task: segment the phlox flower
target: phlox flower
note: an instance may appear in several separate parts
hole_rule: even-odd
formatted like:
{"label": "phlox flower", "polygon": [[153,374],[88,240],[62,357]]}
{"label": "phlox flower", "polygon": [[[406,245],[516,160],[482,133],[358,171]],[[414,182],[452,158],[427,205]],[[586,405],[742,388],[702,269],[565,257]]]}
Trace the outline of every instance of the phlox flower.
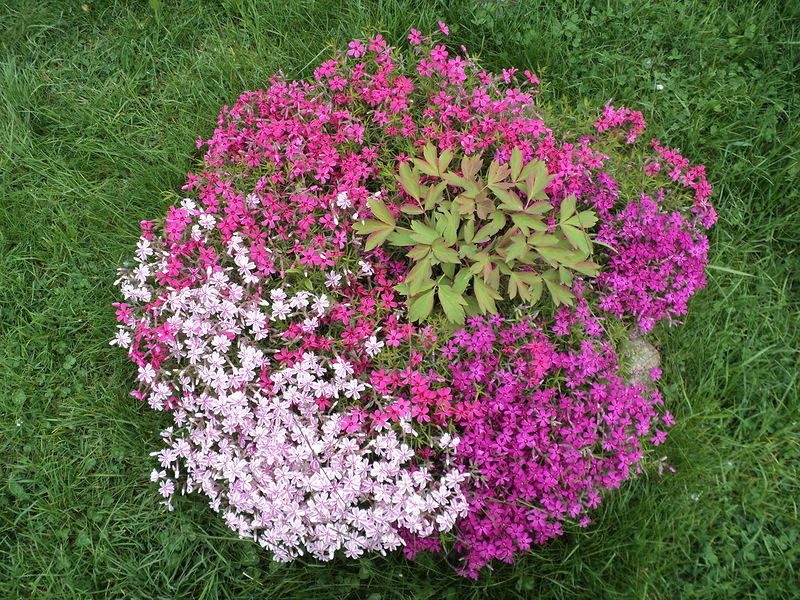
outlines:
{"label": "phlox flower", "polygon": [[[563,532],[569,521],[585,527],[604,490],[617,487],[635,472],[651,444],[661,445],[675,417],[655,412],[665,401],[659,391],[628,380],[606,330],[646,331],[685,312],[690,296],[705,284],[708,241],[700,232],[716,220],[705,170],[654,139],[645,156],[636,143],[645,123],[640,113],[608,104],[595,121],[597,135],[564,136],[552,114],[541,115],[533,87],[540,82],[530,71],[517,83],[517,68],[489,74],[464,50],[458,57],[412,28],[407,38],[414,50],[405,56],[380,36],[349,42],[347,50],[317,67],[312,81],[292,83],[277,75],[261,90],[245,93],[221,113],[216,130],[206,142],[202,171],[187,175],[186,196],[159,221],[144,221],[131,266],[120,270],[115,345],[125,347],[138,372],[132,396],[172,415],[152,476],[168,509],[175,493],[200,493],[234,532],[263,546],[280,562],[307,555],[324,560],[404,547],[409,555],[452,547],[461,560],[459,572],[472,577],[495,560],[508,561]],[[404,228],[409,216],[399,208],[410,201],[393,176],[402,163],[414,167],[426,144],[454,152],[453,170],[466,155],[509,162],[518,148],[526,161],[541,160],[553,179],[543,191],[556,210],[571,195],[582,210],[593,210],[599,222],[588,230],[603,268],[599,277],[572,277],[573,304],[552,310],[498,301],[499,314],[472,316],[457,330],[442,326],[439,311],[426,323],[411,323],[400,284],[414,266],[405,249],[383,244],[369,251],[353,226],[371,219],[378,198]],[[614,179],[620,139],[649,176],[639,199],[621,198],[630,181]],[[551,235],[558,233],[556,218],[547,217]],[[434,185],[435,176],[424,175],[423,185]],[[538,273],[544,263],[525,266]],[[694,206],[681,204],[690,193]]]}
{"label": "phlox flower", "polygon": [[412,28],[409,33],[407,37],[410,44],[415,45],[420,45],[422,42],[421,32],[417,30]]}
{"label": "phlox flower", "polygon": [[365,349],[367,353],[371,357],[376,356],[386,344],[382,341],[378,341],[375,335],[370,336],[365,344]]}
{"label": "phlox flower", "polygon": [[354,40],[348,44],[349,48],[346,54],[355,58],[359,58],[363,56],[365,52],[365,49],[360,40]]}

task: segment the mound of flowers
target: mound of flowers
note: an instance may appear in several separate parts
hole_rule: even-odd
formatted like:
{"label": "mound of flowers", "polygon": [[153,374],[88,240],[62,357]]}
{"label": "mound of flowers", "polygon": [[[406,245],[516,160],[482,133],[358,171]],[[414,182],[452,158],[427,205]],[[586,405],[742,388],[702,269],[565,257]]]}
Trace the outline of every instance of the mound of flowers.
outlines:
{"label": "mound of flowers", "polygon": [[404,548],[409,557],[423,550],[457,552],[460,573],[474,577],[494,560],[508,561],[561,533],[568,522],[586,526],[603,493],[633,476],[651,446],[661,444],[672,421],[657,389],[632,380],[617,350],[621,341],[685,314],[689,297],[704,286],[708,228],[716,220],[704,171],[660,143],[639,141],[645,126],[641,113],[609,105],[589,120],[548,113],[538,99],[540,81],[530,72],[487,73],[463,50],[456,52],[433,40],[449,33],[443,24],[431,39],[412,29],[407,53],[392,47],[379,35],[356,41],[317,68],[312,81],[287,81],[278,74],[264,90],[246,93],[222,113],[198,171],[189,174],[180,199],[162,220],[144,222],[133,265],[120,270],[117,339],[138,368],[135,397],[173,416],[152,475],[170,511],[175,493],[202,493],[233,531],[260,544],[281,562],[307,554],[322,560]]}

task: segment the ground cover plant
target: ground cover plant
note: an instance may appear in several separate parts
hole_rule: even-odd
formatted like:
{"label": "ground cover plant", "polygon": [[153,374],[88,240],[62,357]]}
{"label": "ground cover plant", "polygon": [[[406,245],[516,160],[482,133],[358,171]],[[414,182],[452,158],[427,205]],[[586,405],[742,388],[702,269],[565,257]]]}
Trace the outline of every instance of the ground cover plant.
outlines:
{"label": "ground cover plant", "polygon": [[[422,6],[385,3],[375,10],[319,4],[257,10],[243,1],[193,11],[164,3],[136,10],[118,6],[12,7],[4,17],[4,101],[13,117],[3,125],[4,210],[2,275],[3,447],[6,493],[2,501],[4,597],[238,597],[284,595],[331,597],[569,597],[589,593],[601,596],[779,597],[793,594],[797,525],[796,498],[796,304],[795,191],[797,109],[790,92],[797,65],[792,17],[775,6],[742,7],[742,13],[713,13],[694,5],[602,8],[579,4],[556,8],[485,4]],[[164,515],[146,478],[152,467],[146,456],[168,422],[131,403],[125,392],[132,382],[124,360],[111,359],[106,345],[114,268],[134,252],[137,221],[165,212],[175,198],[158,199],[165,188],[178,191],[195,161],[183,155],[199,131],[212,132],[218,106],[235,102],[229,90],[258,89],[279,68],[296,78],[312,76],[331,37],[341,44],[362,36],[361,25],[383,19],[390,44],[399,46],[409,28],[442,20],[451,24],[449,46],[475,48],[486,67],[498,70],[512,65],[540,72],[551,82],[548,99],[590,97],[595,107],[613,101],[644,111],[651,128],[673,122],[670,130],[652,133],[667,142],[685,139],[682,155],[699,157],[721,177],[715,182],[721,221],[712,233],[708,290],[694,299],[683,329],[654,328],[665,359],[664,402],[677,421],[661,450],[678,472],[660,478],[653,469],[604,500],[588,530],[573,529],[510,566],[498,566],[475,584],[457,577],[444,558],[423,554],[412,564],[399,556],[326,564],[303,560],[277,567],[206,514],[207,503],[177,496],[174,514]],[[630,48],[631,31],[647,42]],[[548,27],[522,29],[534,18]],[[676,9],[681,19],[662,19]],[[600,25],[605,38],[592,38]],[[316,48],[304,48],[318,34]]]}
{"label": "ground cover plant", "polygon": [[[380,33],[349,42],[349,49],[320,64],[309,83],[273,77],[267,89],[246,93],[222,112],[201,164],[182,188],[186,196],[162,221],[143,221],[133,266],[120,269],[116,344],[126,349],[138,370],[136,398],[175,414],[153,475],[170,510],[175,493],[203,492],[235,533],[257,542],[284,563],[306,554],[328,561],[341,549],[348,558],[405,547],[409,556],[451,540],[464,561],[457,571],[474,578],[494,559],[512,562],[517,554],[560,534],[567,519],[589,525],[588,509],[642,466],[642,437],[661,445],[674,420],[667,410],[657,424],[660,396],[623,369],[614,338],[629,320],[628,337],[647,333],[658,320],[681,317],[694,290],[704,287],[708,242],[704,233],[716,220],[704,169],[654,140],[644,154],[635,143],[646,127],[641,113],[607,105],[580,136],[567,139],[556,114],[539,115],[537,77],[528,70],[520,84],[512,68],[497,76],[487,72],[463,50],[452,58],[445,46],[411,28],[409,53],[389,46]],[[446,24],[438,22],[438,37],[450,35]],[[619,196],[619,188],[633,188],[630,199]],[[593,238],[609,250],[593,253]],[[627,162],[623,172],[608,167]]]}

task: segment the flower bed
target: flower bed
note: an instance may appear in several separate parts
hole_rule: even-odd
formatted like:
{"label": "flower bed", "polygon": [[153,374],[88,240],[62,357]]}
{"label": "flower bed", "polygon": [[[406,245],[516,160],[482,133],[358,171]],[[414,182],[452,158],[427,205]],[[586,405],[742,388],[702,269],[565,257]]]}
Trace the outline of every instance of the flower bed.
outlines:
{"label": "flower bed", "polygon": [[663,145],[638,141],[645,126],[641,113],[611,106],[590,120],[550,114],[537,99],[539,80],[527,72],[486,73],[463,49],[457,54],[412,29],[409,53],[390,47],[380,35],[355,42],[316,69],[312,82],[289,82],[276,75],[264,90],[246,93],[220,116],[199,171],[188,175],[184,197],[158,222],[143,222],[133,267],[121,269],[117,338],[138,368],[137,398],[173,415],[152,475],[171,511],[174,493],[203,493],[230,528],[286,561],[307,553],[325,561],[340,551],[354,559],[366,551],[454,550],[461,558],[460,573],[473,577],[495,558],[505,562],[561,533],[565,522],[586,525],[604,490],[617,487],[635,472],[650,444],[660,445],[672,420],[657,390],[629,378],[618,353],[620,341],[685,314],[687,299],[705,284],[706,230],[715,219],[704,171]]}

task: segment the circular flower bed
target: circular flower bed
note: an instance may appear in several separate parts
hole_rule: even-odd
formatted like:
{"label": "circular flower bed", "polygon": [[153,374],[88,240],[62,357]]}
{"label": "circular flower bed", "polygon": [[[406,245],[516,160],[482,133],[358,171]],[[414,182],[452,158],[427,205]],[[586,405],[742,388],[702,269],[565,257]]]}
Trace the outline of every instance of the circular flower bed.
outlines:
{"label": "circular flower bed", "polygon": [[716,220],[703,167],[693,167],[673,149],[637,141],[646,126],[640,113],[609,105],[592,119],[550,114],[537,99],[539,80],[530,72],[487,73],[462,49],[458,54],[412,29],[409,52],[400,53],[379,35],[355,42],[316,69],[312,82],[289,82],[276,75],[265,90],[245,93],[221,114],[198,172],[188,174],[183,197],[160,222],[143,222],[133,267],[121,269],[117,338],[138,368],[137,398],[173,415],[152,475],[171,511],[174,493],[204,493],[230,528],[286,561],[307,553],[322,560],[404,548],[406,552],[453,550],[461,557],[460,572],[473,577],[494,558],[506,561],[561,533],[565,523],[587,524],[605,489],[617,487],[635,472],[649,444],[660,445],[672,420],[657,390],[631,379],[620,361],[619,342],[685,313],[687,299],[705,284],[707,239],[702,231]]}

